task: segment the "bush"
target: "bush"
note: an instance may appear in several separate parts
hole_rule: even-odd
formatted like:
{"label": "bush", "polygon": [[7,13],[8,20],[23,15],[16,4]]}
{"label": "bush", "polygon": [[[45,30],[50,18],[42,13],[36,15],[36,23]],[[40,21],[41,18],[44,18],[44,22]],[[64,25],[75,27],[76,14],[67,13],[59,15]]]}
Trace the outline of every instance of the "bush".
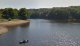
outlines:
{"label": "bush", "polygon": [[11,21],[11,18],[9,18],[8,21]]}

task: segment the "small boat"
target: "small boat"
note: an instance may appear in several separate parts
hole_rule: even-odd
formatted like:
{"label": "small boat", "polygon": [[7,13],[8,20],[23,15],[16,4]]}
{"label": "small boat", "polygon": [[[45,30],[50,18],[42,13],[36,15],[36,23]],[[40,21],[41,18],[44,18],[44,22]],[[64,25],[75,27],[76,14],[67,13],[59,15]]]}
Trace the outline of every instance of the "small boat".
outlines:
{"label": "small boat", "polygon": [[19,42],[20,44],[24,43],[28,43],[28,40],[24,40]]}

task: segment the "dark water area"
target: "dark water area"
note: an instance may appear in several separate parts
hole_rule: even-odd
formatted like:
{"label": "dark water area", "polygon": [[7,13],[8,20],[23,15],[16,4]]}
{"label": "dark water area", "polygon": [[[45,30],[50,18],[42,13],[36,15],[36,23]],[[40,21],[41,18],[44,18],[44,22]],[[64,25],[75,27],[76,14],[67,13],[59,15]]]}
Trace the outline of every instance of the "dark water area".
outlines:
{"label": "dark water area", "polygon": [[[9,29],[9,32],[5,33],[0,36],[0,46],[80,46],[80,23],[74,22],[57,22],[52,20],[38,19],[30,19],[30,21],[31,22],[27,23],[21,25],[11,26],[6,27]],[[24,44],[20,44],[18,43],[24,39],[29,40],[29,42]]]}

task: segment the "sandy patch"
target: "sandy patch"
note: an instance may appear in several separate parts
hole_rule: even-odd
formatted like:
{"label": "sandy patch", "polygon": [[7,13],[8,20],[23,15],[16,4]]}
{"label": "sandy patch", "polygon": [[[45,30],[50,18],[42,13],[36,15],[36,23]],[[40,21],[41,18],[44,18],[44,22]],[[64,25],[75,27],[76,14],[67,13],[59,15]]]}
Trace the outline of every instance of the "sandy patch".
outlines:
{"label": "sandy patch", "polygon": [[2,26],[0,26],[0,34],[4,33],[8,31],[8,29]]}
{"label": "sandy patch", "polygon": [[28,20],[21,20],[17,21],[12,21],[4,22],[0,23],[0,34],[4,33],[8,31],[9,30],[5,27],[4,26],[16,25],[26,23],[30,21]]}

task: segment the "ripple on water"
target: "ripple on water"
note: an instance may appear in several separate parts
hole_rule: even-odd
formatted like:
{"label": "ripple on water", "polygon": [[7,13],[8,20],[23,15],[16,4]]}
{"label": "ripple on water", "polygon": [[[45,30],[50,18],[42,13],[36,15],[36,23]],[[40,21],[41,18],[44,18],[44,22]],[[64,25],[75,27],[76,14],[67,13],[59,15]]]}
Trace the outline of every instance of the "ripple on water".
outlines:
{"label": "ripple on water", "polygon": [[78,41],[79,38],[78,37],[74,38],[71,37],[70,34],[66,33],[65,31],[63,32],[57,31],[59,32],[54,33],[56,32],[53,33],[56,34],[51,37],[53,38],[48,39],[44,40],[46,39],[42,40],[42,43],[46,44],[45,43],[47,44],[44,46],[79,46],[80,44],[79,45],[80,41],[79,39]]}

